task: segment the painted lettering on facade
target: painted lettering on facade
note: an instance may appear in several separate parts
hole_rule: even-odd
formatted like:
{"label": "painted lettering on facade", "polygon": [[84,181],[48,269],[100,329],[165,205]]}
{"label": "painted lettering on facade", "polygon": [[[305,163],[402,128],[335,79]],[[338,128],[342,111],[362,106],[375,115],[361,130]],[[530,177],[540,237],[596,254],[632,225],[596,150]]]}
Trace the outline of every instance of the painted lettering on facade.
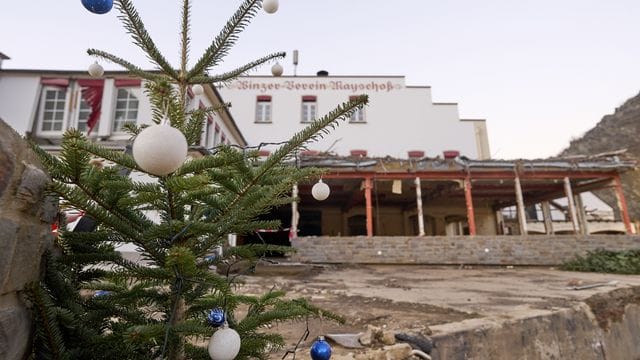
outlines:
{"label": "painted lettering on facade", "polygon": [[370,92],[390,92],[396,90],[402,89],[404,86],[396,82],[388,81],[352,82],[340,80],[334,80],[326,82],[314,81],[299,81],[289,80],[282,82],[265,82],[250,80],[239,80],[230,83],[224,87],[234,90],[257,90],[262,93],[273,91],[285,90],[290,91],[324,91],[329,90],[333,91],[337,90],[348,91],[353,93]]}

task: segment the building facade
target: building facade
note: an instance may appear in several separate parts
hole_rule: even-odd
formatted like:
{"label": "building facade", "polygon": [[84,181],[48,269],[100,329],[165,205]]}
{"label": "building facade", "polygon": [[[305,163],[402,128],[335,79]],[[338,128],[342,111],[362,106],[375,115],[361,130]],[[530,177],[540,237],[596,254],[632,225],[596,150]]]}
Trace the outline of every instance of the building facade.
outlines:
{"label": "building facade", "polygon": [[[89,138],[107,147],[122,148],[131,138],[123,129],[124,124],[152,124],[152,111],[150,102],[144,91],[144,82],[138,78],[133,78],[124,72],[106,72],[102,78],[93,78],[83,71],[9,70],[0,70],[0,117],[19,133],[34,140],[47,150],[55,152],[58,148],[63,134],[68,128],[74,128],[87,133]],[[217,90],[210,86],[205,86],[203,95],[188,94],[188,110],[200,107],[220,107],[220,111],[209,118],[203,129],[203,133],[200,145],[209,149],[223,143],[245,146],[246,141],[230,114],[226,109]]]}
{"label": "building facade", "polygon": [[251,76],[241,77],[220,88],[221,97],[232,104],[231,111],[241,130],[251,144],[266,142],[277,143],[288,139],[312,120],[327,113],[354,96],[365,94],[369,95],[369,105],[356,113],[317,142],[309,145],[311,149],[324,153],[331,153],[341,156],[349,155],[352,150],[365,151],[368,156],[406,158],[409,151],[421,151],[430,156],[436,156],[447,150],[457,150],[462,155],[475,159],[488,159],[490,155],[486,121],[478,119],[460,119],[457,103],[433,103],[429,86],[407,86],[403,76],[329,76],[320,71],[318,76]]}

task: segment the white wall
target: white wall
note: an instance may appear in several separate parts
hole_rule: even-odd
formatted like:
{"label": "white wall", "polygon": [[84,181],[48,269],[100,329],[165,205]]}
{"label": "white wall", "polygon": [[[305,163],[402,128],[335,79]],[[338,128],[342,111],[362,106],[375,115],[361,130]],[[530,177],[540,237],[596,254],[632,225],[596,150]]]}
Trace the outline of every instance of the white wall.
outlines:
{"label": "white wall", "polygon": [[35,115],[35,109],[39,100],[40,78],[32,76],[8,75],[3,74],[0,78],[0,118],[22,135],[31,130],[32,121]]}
{"label": "white wall", "polygon": [[[289,77],[250,76],[241,78],[220,89],[223,99],[232,104],[230,111],[249,144],[255,145],[261,142],[278,142],[286,140],[306,126],[301,121],[301,97],[305,95],[317,95],[318,116],[324,115],[353,95],[368,94],[370,101],[366,110],[366,124],[344,122],[323,139],[309,146],[310,149],[325,151],[330,150],[340,155],[348,155],[351,149],[366,149],[369,156],[388,156],[406,158],[409,150],[423,150],[429,156],[441,155],[443,150],[456,150],[471,158],[476,158],[478,153],[473,122],[460,121],[457,104],[433,104],[430,87],[406,87],[404,77],[319,77],[312,76]],[[272,123],[255,123],[256,99],[257,95],[271,95]]]}

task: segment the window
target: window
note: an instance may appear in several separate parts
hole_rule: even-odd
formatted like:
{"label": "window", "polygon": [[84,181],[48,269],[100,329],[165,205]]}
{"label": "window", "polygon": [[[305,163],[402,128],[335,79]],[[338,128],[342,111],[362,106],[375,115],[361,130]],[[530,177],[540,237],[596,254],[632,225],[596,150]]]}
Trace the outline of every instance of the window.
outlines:
{"label": "window", "polygon": [[118,88],[117,93],[115,113],[115,118],[113,124],[113,132],[122,132],[125,124],[130,123],[135,124],[138,116],[138,108],[139,102],[137,97],[133,93],[134,88]]}
{"label": "window", "polygon": [[256,110],[255,123],[272,123],[271,116],[271,96],[258,96],[256,104]]}
{"label": "window", "polygon": [[77,114],[76,125],[76,129],[82,132],[87,132],[88,128],[87,122],[92,112],[92,108],[91,107],[84,98],[84,96],[79,96],[79,106]]}
{"label": "window", "polygon": [[40,117],[40,126],[39,130],[43,132],[62,132],[64,128],[66,110],[67,94],[67,87],[53,87],[47,86],[43,88]]}
{"label": "window", "polygon": [[301,122],[305,123],[314,121],[316,119],[317,107],[317,103],[316,96],[302,96],[302,105]]}
{"label": "window", "polygon": [[87,132],[99,121],[104,84],[104,80],[90,79],[82,79],[72,82],[65,78],[41,78],[42,90],[38,118],[37,133],[47,136],[51,135],[58,136],[69,128],[75,128],[83,132]]}
{"label": "window", "polygon": [[[350,119],[350,123],[364,123],[366,122],[365,117],[364,107],[362,108],[355,109],[357,110],[351,114]],[[352,96],[348,99],[350,100],[354,100],[358,98],[358,96]]]}

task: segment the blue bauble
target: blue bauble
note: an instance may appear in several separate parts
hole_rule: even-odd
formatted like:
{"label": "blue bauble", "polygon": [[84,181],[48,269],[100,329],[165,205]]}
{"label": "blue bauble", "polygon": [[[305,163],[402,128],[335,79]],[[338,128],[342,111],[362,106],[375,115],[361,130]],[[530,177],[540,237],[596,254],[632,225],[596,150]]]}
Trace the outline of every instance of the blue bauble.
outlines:
{"label": "blue bauble", "polygon": [[97,14],[104,14],[108,12],[112,9],[113,5],[113,0],[81,0],[84,7],[91,12]]}
{"label": "blue bauble", "polygon": [[217,327],[222,326],[225,322],[225,314],[223,309],[219,308],[215,308],[215,309],[210,310],[207,316],[207,322],[212,326]]}
{"label": "blue bauble", "polygon": [[325,338],[321,336],[312,344],[310,352],[311,358],[314,360],[330,360],[332,351],[330,344],[323,339]]}
{"label": "blue bauble", "polygon": [[95,292],[94,297],[99,297],[109,295],[112,293],[109,291],[103,290],[99,290]]}

